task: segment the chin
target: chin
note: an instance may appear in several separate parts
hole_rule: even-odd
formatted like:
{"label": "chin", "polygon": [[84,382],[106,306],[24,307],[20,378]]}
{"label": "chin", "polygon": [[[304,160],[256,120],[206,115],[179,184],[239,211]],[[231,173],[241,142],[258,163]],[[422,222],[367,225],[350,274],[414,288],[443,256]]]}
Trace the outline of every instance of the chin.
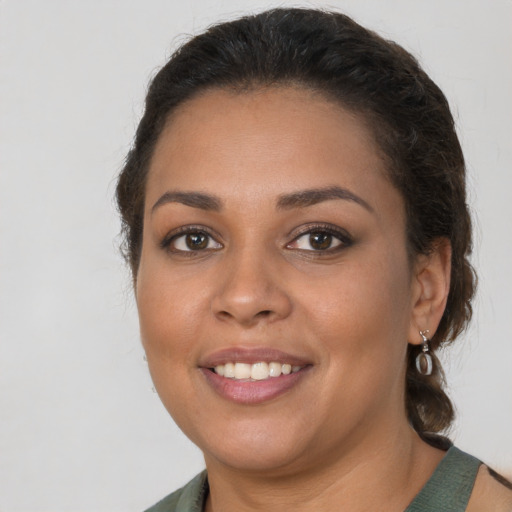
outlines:
{"label": "chin", "polygon": [[206,463],[208,468],[212,464],[220,464],[242,472],[258,473],[265,472],[265,474],[282,471],[293,468],[294,464],[301,456],[293,449],[289,449],[283,446],[278,447],[267,444],[264,448],[260,446],[250,447],[250,446],[233,449],[230,447],[216,447],[211,451],[203,450]]}
{"label": "chin", "polygon": [[305,451],[307,443],[303,431],[300,427],[287,424],[281,426],[275,421],[264,421],[257,424],[253,421],[246,420],[232,423],[227,427],[208,431],[203,431],[197,435],[191,434],[190,438],[203,452],[207,466],[211,464],[221,464],[241,471],[256,472],[277,470],[293,466]]}

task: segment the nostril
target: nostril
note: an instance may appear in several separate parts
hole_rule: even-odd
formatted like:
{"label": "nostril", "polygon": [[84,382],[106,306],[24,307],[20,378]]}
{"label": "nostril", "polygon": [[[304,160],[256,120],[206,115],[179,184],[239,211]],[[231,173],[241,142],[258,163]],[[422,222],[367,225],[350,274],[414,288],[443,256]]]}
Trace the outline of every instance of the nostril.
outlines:
{"label": "nostril", "polygon": [[[260,318],[267,318],[272,316],[273,312],[272,310],[262,310],[254,315],[253,317],[251,314],[251,318],[255,319]],[[217,314],[224,319],[235,318],[239,317],[239,314],[237,317],[237,315],[225,310],[221,311],[220,310]]]}

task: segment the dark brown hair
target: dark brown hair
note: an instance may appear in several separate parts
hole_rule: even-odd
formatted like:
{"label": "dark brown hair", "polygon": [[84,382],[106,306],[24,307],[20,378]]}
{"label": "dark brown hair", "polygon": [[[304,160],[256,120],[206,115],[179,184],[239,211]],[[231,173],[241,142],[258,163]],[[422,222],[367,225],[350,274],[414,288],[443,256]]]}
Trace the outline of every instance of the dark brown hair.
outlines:
{"label": "dark brown hair", "polygon": [[[470,301],[474,292],[474,274],[468,260],[471,249],[471,222],[466,203],[464,160],[447,100],[441,91],[421,68],[415,58],[399,46],[362,27],[344,14],[307,9],[276,9],[217,25],[190,40],[179,49],[153,79],[146,98],[145,111],[118,181],[117,199],[122,218],[125,241],[124,250],[135,280],[141,251],[145,186],[148,169],[155,145],[168,118],[179,105],[207,89],[226,88],[241,92],[260,87],[296,86],[316,91],[363,116],[373,131],[386,162],[390,180],[402,194],[406,206],[408,247],[411,255],[428,254],[440,239],[449,239],[452,249],[451,282],[447,306],[437,331],[431,342],[432,351],[456,338],[471,317]],[[430,377],[418,374],[413,363],[420,347],[409,345],[406,384],[406,409],[411,424],[424,437],[447,428],[453,419],[453,408],[443,389],[443,377],[437,358],[434,373]]]}

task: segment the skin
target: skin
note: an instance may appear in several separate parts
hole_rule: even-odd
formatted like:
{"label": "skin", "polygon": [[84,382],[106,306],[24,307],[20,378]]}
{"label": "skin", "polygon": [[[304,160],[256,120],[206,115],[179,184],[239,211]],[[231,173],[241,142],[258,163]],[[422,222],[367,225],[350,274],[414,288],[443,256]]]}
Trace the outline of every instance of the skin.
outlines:
{"label": "skin", "polygon": [[[404,407],[405,357],[408,343],[421,343],[420,330],[428,328],[432,337],[443,313],[449,288],[450,246],[441,240],[429,257],[419,256],[410,261],[406,247],[403,199],[387,178],[385,164],[364,119],[308,91],[289,88],[272,88],[238,94],[220,90],[209,91],[181,106],[160,137],[150,167],[147,185],[142,255],[135,283],[142,338],[152,378],[162,401],[179,426],[204,452],[211,487],[206,510],[327,510],[333,502],[341,510],[403,510],[426,482],[444,453],[425,444],[409,426]],[[207,355],[231,347],[278,349],[308,361],[311,365],[294,387],[274,399],[260,404],[243,405],[226,399],[210,386],[199,367]],[[280,197],[306,190],[335,187],[349,191],[362,200],[333,198],[306,206],[278,207]],[[201,205],[160,199],[168,192],[214,195],[219,209],[206,209]],[[305,231],[325,232],[325,224],[342,233],[329,250],[314,250]],[[190,225],[211,235],[205,249],[190,252],[179,229]]]}
{"label": "skin", "polygon": [[484,512],[492,510],[494,512],[512,512],[512,490],[505,487],[495,480],[490,474],[486,466],[482,465],[479,471],[471,497],[469,504],[468,502],[467,512]]}

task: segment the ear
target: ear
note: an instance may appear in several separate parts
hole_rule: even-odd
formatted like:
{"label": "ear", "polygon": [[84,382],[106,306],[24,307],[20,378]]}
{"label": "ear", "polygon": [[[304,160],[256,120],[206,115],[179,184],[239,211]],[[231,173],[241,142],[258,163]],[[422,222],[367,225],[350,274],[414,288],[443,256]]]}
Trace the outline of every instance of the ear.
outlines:
{"label": "ear", "polygon": [[451,245],[448,239],[441,238],[435,242],[431,252],[427,255],[418,255],[414,264],[412,280],[412,309],[408,341],[413,344],[423,343],[419,332],[429,330],[428,338],[431,339],[434,335],[440,322],[444,312],[450,288],[451,262]]}

